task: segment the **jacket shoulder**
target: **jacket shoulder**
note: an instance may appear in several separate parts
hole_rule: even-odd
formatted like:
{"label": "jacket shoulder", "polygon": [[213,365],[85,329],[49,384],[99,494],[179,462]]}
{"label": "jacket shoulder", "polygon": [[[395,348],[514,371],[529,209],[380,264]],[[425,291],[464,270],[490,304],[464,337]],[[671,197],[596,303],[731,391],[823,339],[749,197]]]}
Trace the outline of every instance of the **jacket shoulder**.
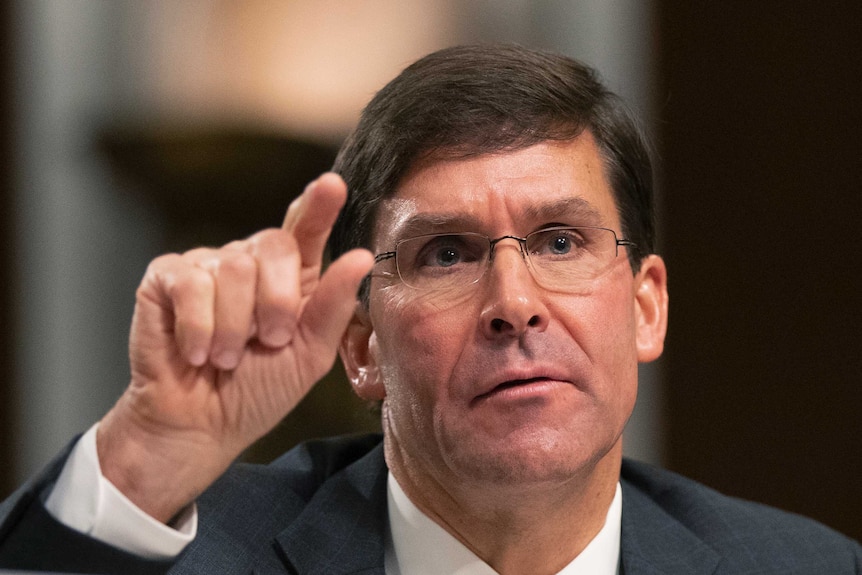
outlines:
{"label": "jacket shoulder", "polygon": [[764,505],[724,495],[702,484],[669,471],[631,460],[624,460],[622,471],[624,525],[628,524],[630,534],[642,545],[654,544],[657,548],[667,544],[655,531],[670,524],[694,536],[722,557],[721,563],[728,573],[749,569],[764,569],[762,573],[859,573],[862,566],[862,547],[855,541],[811,519]]}
{"label": "jacket shoulder", "polygon": [[217,499],[220,505],[224,505],[224,500],[235,496],[246,502],[254,493],[249,494],[249,487],[253,485],[263,498],[269,497],[266,493],[273,490],[282,492],[286,490],[299,499],[305,501],[309,500],[320,486],[337,473],[363,458],[381,444],[383,438],[378,434],[352,435],[310,440],[296,446],[268,464],[236,463],[202,495],[201,504],[207,505],[209,499]]}

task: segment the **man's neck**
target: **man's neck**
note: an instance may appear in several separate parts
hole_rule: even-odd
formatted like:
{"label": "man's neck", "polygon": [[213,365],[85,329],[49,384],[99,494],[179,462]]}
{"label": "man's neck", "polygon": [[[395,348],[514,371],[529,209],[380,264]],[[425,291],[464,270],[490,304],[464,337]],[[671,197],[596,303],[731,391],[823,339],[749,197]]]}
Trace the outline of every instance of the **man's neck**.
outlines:
{"label": "man's neck", "polygon": [[614,496],[619,476],[621,449],[619,444],[594,468],[564,482],[552,484],[493,484],[478,482],[474,485],[459,478],[440,478],[424,472],[422,463],[405,460],[404,455],[387,441],[386,455],[390,469],[407,496],[419,509],[502,575],[521,573],[555,574],[580,554],[601,529]]}

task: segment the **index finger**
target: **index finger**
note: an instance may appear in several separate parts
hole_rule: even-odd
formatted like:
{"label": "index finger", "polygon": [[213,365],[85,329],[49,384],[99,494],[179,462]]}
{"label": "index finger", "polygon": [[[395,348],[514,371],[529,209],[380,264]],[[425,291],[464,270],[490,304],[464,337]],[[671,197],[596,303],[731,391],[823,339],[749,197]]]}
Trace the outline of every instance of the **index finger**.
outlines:
{"label": "index finger", "polygon": [[347,186],[339,174],[327,173],[310,183],[299,197],[292,202],[286,214],[282,228],[295,237],[303,266],[317,266],[321,264],[324,249],[332,228],[347,197]]}

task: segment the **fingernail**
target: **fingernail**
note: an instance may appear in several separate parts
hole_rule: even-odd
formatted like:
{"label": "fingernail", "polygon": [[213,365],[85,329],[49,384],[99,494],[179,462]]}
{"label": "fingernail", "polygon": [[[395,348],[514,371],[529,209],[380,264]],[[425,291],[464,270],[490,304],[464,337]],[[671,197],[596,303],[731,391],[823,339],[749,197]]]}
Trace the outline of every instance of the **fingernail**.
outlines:
{"label": "fingernail", "polygon": [[207,354],[206,350],[199,349],[191,352],[188,356],[188,362],[195,367],[199,367],[204,365],[207,358]]}
{"label": "fingernail", "polygon": [[230,350],[226,350],[217,354],[213,359],[214,364],[221,369],[226,370],[232,370],[239,364],[239,354]]}

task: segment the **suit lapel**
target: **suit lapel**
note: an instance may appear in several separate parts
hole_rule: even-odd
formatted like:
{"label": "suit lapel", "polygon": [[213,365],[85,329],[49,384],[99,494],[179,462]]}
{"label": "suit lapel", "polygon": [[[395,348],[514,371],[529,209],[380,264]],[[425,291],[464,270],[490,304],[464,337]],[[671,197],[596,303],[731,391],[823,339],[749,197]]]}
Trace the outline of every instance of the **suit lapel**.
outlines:
{"label": "suit lapel", "polygon": [[[335,475],[320,488],[297,519],[275,539],[287,572],[302,575],[384,575],[384,544],[388,527],[386,493],[387,470],[380,445],[360,460]],[[621,575],[713,575],[722,559],[718,554],[650,497],[626,479],[624,472],[621,557]]]}
{"label": "suit lapel", "polygon": [[658,504],[632,484],[622,479],[623,503],[621,545],[621,575],[675,575],[681,573],[689,575],[710,575],[714,573],[721,559],[716,552],[676,519],[663,510]]}
{"label": "suit lapel", "polygon": [[386,485],[387,471],[384,460],[382,446],[378,446],[366,456],[326,481],[295,521],[275,538],[289,573],[308,575],[384,574],[384,542],[386,537],[387,521]]}

